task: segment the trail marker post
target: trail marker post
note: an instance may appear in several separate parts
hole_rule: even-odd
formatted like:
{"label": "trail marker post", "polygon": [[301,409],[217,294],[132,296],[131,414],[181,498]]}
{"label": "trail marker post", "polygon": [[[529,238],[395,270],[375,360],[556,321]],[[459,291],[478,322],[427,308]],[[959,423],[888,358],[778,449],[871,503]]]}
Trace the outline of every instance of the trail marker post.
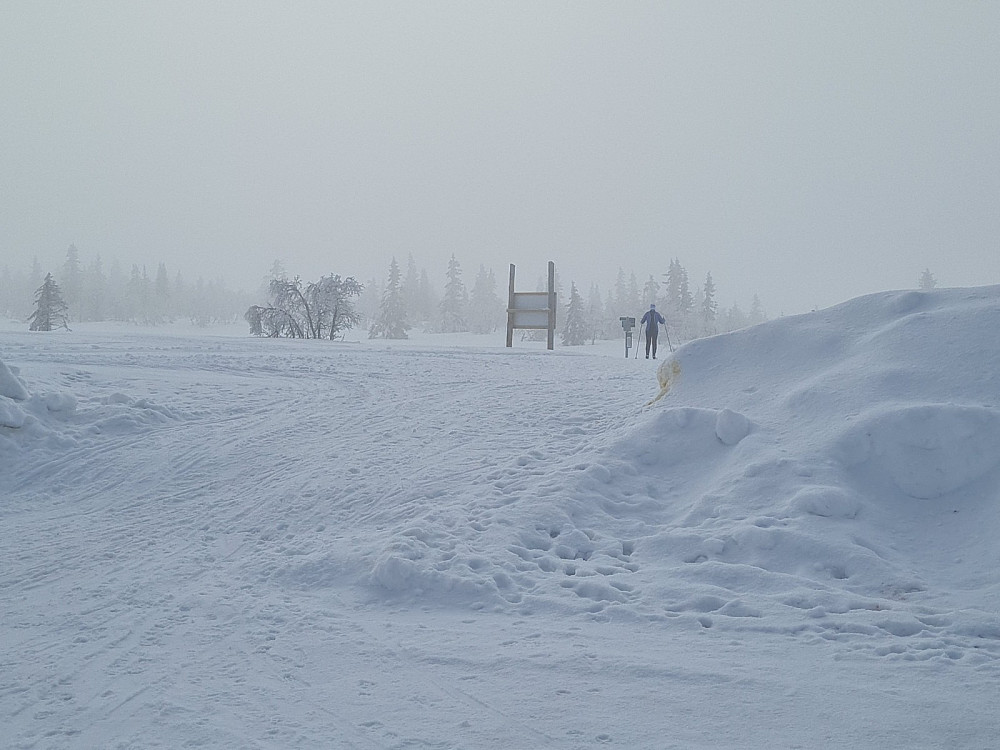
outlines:
{"label": "trail marker post", "polygon": [[548,291],[540,292],[514,292],[515,264],[510,264],[509,280],[507,330],[506,347],[513,347],[513,329],[547,330],[547,350],[554,349],[554,338],[556,322],[556,306],[557,302],[554,281],[554,262],[548,261]]}
{"label": "trail marker post", "polygon": [[633,339],[633,335],[632,330],[635,326],[635,317],[620,317],[621,324],[625,333],[625,358],[629,358],[629,351],[632,345]]}

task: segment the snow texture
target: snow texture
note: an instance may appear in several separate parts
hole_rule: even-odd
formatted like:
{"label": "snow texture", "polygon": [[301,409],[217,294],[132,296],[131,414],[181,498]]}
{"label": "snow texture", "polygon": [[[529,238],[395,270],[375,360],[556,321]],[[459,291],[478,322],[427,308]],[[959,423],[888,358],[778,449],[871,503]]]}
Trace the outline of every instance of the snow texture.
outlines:
{"label": "snow texture", "polygon": [[0,360],[0,397],[16,401],[23,401],[29,398],[29,393],[17,376],[16,370],[13,370]]}
{"label": "snow texture", "polygon": [[444,748],[993,747],[1000,730],[995,707],[1000,671],[1000,287],[884,293],[685,345],[659,364],[623,359],[617,342],[551,351],[525,341],[508,350],[492,337],[414,335],[408,342],[255,340],[237,332],[90,328],[44,335],[6,328],[0,367],[0,663],[0,746],[15,748],[275,748],[370,747]]}

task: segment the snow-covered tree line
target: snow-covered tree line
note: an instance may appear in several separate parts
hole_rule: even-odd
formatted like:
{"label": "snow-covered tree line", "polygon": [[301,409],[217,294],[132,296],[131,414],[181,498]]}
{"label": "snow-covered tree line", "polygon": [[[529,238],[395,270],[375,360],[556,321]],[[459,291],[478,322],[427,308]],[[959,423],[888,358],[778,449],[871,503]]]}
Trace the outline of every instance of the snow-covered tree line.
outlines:
{"label": "snow-covered tree line", "polygon": [[223,281],[198,279],[189,283],[180,273],[170,274],[163,262],[151,274],[147,267],[133,264],[128,270],[116,261],[105,267],[100,254],[84,262],[75,246],[70,245],[60,268],[44,269],[36,258],[29,269],[18,270],[6,265],[0,268],[0,315],[12,320],[27,320],[35,309],[35,296],[48,275],[57,283],[66,306],[65,316],[68,322],[89,321],[116,321],[153,325],[183,320],[199,325],[237,321],[248,301],[244,294],[229,290]]}
{"label": "snow-covered tree line", "polygon": [[[576,345],[603,339],[614,339],[622,335],[620,317],[641,315],[652,302],[667,316],[669,333],[679,341],[737,329],[763,321],[767,316],[758,296],[754,295],[750,309],[744,312],[737,304],[720,310],[715,284],[709,272],[704,281],[693,290],[686,271],[678,260],[673,259],[659,281],[651,274],[641,287],[635,274],[620,269],[617,278],[605,295],[598,284],[592,284],[587,295],[572,282],[568,296],[556,272],[556,289],[561,308],[557,316],[561,340],[564,345]],[[506,289],[500,287],[493,269],[480,266],[470,291],[464,282],[461,264],[452,254],[444,275],[443,293],[439,296],[429,281],[426,270],[419,270],[411,254],[405,275],[393,257],[385,282],[373,279],[366,284],[360,303],[361,314],[372,338],[405,338],[414,326],[432,332],[456,332],[489,333],[506,328]],[[539,331],[522,332],[524,338],[538,338]],[[544,291],[547,281],[540,277],[537,288]]]}
{"label": "snow-covered tree line", "polygon": [[[359,326],[372,338],[405,339],[410,331],[492,333],[506,328],[506,277],[499,281],[493,269],[481,265],[469,283],[455,254],[439,274],[430,274],[409,255],[404,268],[394,257],[384,278],[361,283],[332,274],[315,282],[289,281],[280,263],[276,261],[266,282],[253,294],[230,291],[222,280],[187,282],[180,273],[169,274],[163,262],[152,275],[145,266],[132,265],[127,272],[116,260],[106,269],[99,254],[85,262],[72,244],[61,267],[46,272],[36,259],[30,268],[19,271],[6,265],[0,267],[0,317],[26,321],[37,311],[37,296],[48,272],[60,290],[66,322],[115,320],[149,325],[184,320],[200,325],[246,320],[257,335],[331,338]],[[748,309],[721,305],[711,272],[695,283],[676,257],[663,272],[642,279],[620,267],[614,280],[579,287],[573,280],[567,293],[556,271],[559,339],[566,346],[622,337],[621,316],[639,317],[653,302],[667,320],[667,331],[674,343],[738,329],[767,320],[767,313],[756,293]],[[919,288],[934,288],[936,280],[927,268],[918,279]],[[331,296],[343,295],[333,307],[326,306]],[[522,338],[536,337],[539,331],[521,331]],[[539,278],[537,290],[545,289],[545,278]]]}
{"label": "snow-covered tree line", "polygon": [[[329,276],[314,282],[290,281],[277,261],[266,283],[253,296],[227,289],[223,280],[186,282],[180,273],[170,274],[162,262],[152,274],[145,266],[132,265],[127,272],[116,260],[106,269],[99,254],[85,261],[71,244],[61,267],[49,272],[61,291],[67,322],[115,320],[150,325],[186,319],[201,325],[245,319],[258,335],[329,337],[360,325],[372,338],[406,338],[408,331],[493,333],[506,327],[506,287],[491,268],[481,265],[469,284],[457,256],[451,256],[439,279],[441,292],[425,268],[420,268],[410,254],[404,269],[394,257],[383,280],[372,279],[363,286],[351,277]],[[746,313],[737,305],[720,310],[711,273],[694,289],[678,259],[658,278],[651,274],[641,285],[635,274],[621,269],[605,291],[598,282],[567,296],[557,275],[560,339],[569,345],[621,337],[620,317],[641,314],[653,301],[666,316],[669,333],[678,341],[731,330],[764,320],[766,315],[757,296]],[[47,273],[36,260],[29,269],[19,272],[7,266],[0,268],[0,315],[27,321],[34,309],[34,299]],[[326,307],[321,299],[342,292],[350,311]]]}
{"label": "snow-covered tree line", "polygon": [[[426,332],[445,333],[462,332],[493,333],[506,325],[506,293],[502,300],[494,272],[481,265],[470,291],[464,282],[462,266],[455,256],[451,256],[444,274],[443,293],[438,294],[426,270],[418,267],[410,254],[404,273],[395,256],[391,261],[385,280],[371,279],[363,285],[351,277],[342,280],[340,276],[324,277],[326,285],[335,287],[342,313],[334,328],[324,327],[324,337],[331,337],[357,326],[366,328],[370,338],[405,339],[415,326]],[[304,283],[297,277],[289,281],[281,263],[275,262],[264,294],[269,300],[265,303],[252,305],[244,315],[255,335],[317,338],[309,322],[323,305],[316,301],[318,285],[325,282]]]}
{"label": "snow-covered tree line", "polygon": [[[614,339],[622,336],[620,317],[640,315],[654,302],[667,318],[668,333],[678,342],[761,323],[767,316],[757,295],[747,313],[737,305],[720,310],[711,273],[693,292],[685,268],[674,258],[659,282],[652,274],[640,288],[636,275],[620,269],[616,281],[604,296],[598,283],[592,284],[586,297],[573,281],[568,297],[556,272],[556,289],[561,308],[557,317],[562,344],[577,345],[603,339]],[[450,257],[443,276],[443,291],[439,295],[426,270],[420,268],[410,254],[405,273],[394,256],[384,280],[372,279],[351,293],[357,296],[355,319],[348,320],[345,327],[364,326],[370,338],[405,339],[413,328],[439,333],[493,333],[506,327],[506,288],[501,289],[493,269],[480,265],[470,290],[463,277],[463,268],[454,254]],[[291,312],[279,313],[281,305],[271,302],[270,334],[263,327],[268,321],[259,317],[263,307],[254,306],[248,314],[253,331],[259,335],[308,336],[308,325],[281,329],[277,322],[296,318]],[[524,338],[544,337],[544,332],[522,331]],[[273,278],[285,280],[279,263]],[[541,278],[536,289],[544,290],[547,281]]]}
{"label": "snow-covered tree line", "polygon": [[369,337],[394,339],[406,338],[408,330],[418,327],[427,332],[453,333],[458,332],[491,333],[506,326],[506,288],[502,299],[494,271],[481,265],[470,290],[463,279],[463,269],[454,254],[450,257],[444,276],[443,294],[439,295],[430,281],[425,268],[419,270],[411,254],[408,259],[406,274],[402,273],[396,259],[392,259],[386,281],[382,283],[374,279],[366,284],[361,304],[363,315],[369,323]]}
{"label": "snow-covered tree line", "polygon": [[[254,293],[229,290],[222,279],[190,283],[178,272],[170,274],[163,262],[153,272],[135,263],[127,268],[115,261],[106,267],[99,254],[85,261],[71,244],[59,269],[43,269],[36,259],[28,270],[0,266],[0,316],[26,322],[35,309],[35,298],[48,272],[58,284],[66,307],[66,322],[115,320],[150,325],[186,319],[198,325],[244,320],[252,308],[259,308],[260,335],[295,335],[312,331],[308,314],[295,326],[283,328],[278,313],[265,314],[264,308],[275,307],[269,284],[277,278],[288,279],[277,261],[265,283]],[[659,274],[649,274],[644,280],[620,267],[615,279],[585,287],[572,282],[568,295],[556,272],[556,284],[560,307],[557,317],[561,341],[569,346],[622,336],[620,317],[641,315],[652,302],[666,318],[669,336],[677,342],[734,330],[768,319],[760,297],[753,295],[749,308],[720,305],[712,273],[694,282],[676,257]],[[336,319],[337,332],[360,326],[373,338],[406,338],[408,331],[493,333],[506,327],[506,273],[499,281],[493,269],[481,264],[470,283],[454,253],[440,273],[431,274],[417,265],[411,253],[404,267],[394,257],[384,278],[357,284],[356,292],[349,295],[352,313]],[[938,282],[927,268],[918,279],[919,288],[933,288]],[[331,334],[325,320],[312,321],[325,338]],[[332,276],[314,283],[330,288]],[[545,289],[545,279],[540,278],[537,289]],[[521,334],[530,338],[538,332],[526,331]]]}
{"label": "snow-covered tree line", "polygon": [[709,271],[701,284],[693,287],[687,272],[678,259],[672,259],[660,279],[651,273],[641,286],[634,272],[628,274],[620,267],[614,283],[604,294],[598,284],[592,284],[586,296],[572,283],[568,299],[564,298],[557,273],[557,292],[563,302],[561,332],[563,345],[578,345],[602,339],[614,339],[623,336],[621,317],[640,317],[653,303],[665,317],[668,334],[675,343],[738,329],[764,321],[767,315],[758,296],[754,293],[750,309],[746,312],[737,305],[720,309],[715,283]]}

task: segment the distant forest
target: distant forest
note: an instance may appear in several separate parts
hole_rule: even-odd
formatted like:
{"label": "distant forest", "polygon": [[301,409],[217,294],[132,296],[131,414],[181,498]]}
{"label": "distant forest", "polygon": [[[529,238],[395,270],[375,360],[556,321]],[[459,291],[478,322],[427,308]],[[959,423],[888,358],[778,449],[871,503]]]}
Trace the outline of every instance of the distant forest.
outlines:
{"label": "distant forest", "polygon": [[[725,309],[719,309],[714,282],[709,272],[702,283],[692,288],[687,272],[678,259],[673,259],[658,279],[651,274],[641,283],[635,273],[620,268],[613,284],[605,291],[596,282],[584,291],[572,281],[567,289],[556,268],[555,284],[560,307],[557,317],[557,325],[563,345],[577,345],[622,337],[621,317],[639,317],[653,303],[666,318],[668,334],[678,342],[733,330],[764,321],[768,318],[757,295],[746,313],[736,305]],[[387,338],[405,338],[405,329],[418,326],[426,331],[487,333],[506,329],[507,275],[498,278],[493,270],[481,265],[470,286],[465,283],[460,263],[453,254],[448,264],[444,289],[440,294],[410,256],[404,274],[394,258],[384,281],[369,280],[359,303],[363,319],[370,321],[369,335]],[[546,280],[540,276],[535,288],[541,292],[546,288]],[[544,335],[540,332],[525,332],[525,336]]]}
{"label": "distant forest", "polygon": [[[431,282],[431,276],[409,256],[404,270],[393,258],[384,278],[360,282],[331,275],[309,284],[288,273],[280,261],[276,261],[258,290],[231,290],[222,279],[189,279],[160,262],[154,270],[136,264],[126,267],[115,261],[106,267],[99,255],[84,259],[72,244],[59,268],[43,268],[36,259],[29,268],[0,267],[0,315],[12,321],[28,321],[34,310],[35,297],[48,273],[57,281],[67,308],[68,322],[113,321],[152,326],[186,320],[197,327],[223,323],[251,322],[251,330],[258,335],[278,335],[267,330],[297,330],[260,328],[260,311],[275,310],[274,305],[299,288],[328,289],[331,278],[347,283],[348,328],[361,328],[372,338],[405,338],[408,331],[489,333],[506,329],[507,276],[481,265],[472,280],[466,282],[461,264],[454,254],[441,274],[443,287]],[[557,323],[563,345],[575,345],[622,337],[621,316],[639,317],[653,303],[666,318],[668,334],[677,342],[733,330],[767,320],[767,315],[757,295],[746,312],[737,305],[720,309],[711,272],[694,284],[678,259],[673,259],[661,274],[642,279],[620,267],[616,278],[604,290],[597,282],[584,289],[571,280],[568,289],[556,271],[556,288],[560,305]],[[544,290],[545,280],[540,277],[535,289]],[[252,312],[258,312],[254,331]],[[538,332],[522,332],[526,337]]]}
{"label": "distant forest", "polygon": [[5,264],[0,270],[0,315],[10,320],[27,320],[34,310],[36,292],[40,289],[47,274],[56,280],[66,305],[68,322],[97,321],[116,321],[146,325],[156,325],[183,319],[200,326],[239,321],[249,295],[228,289],[223,281],[198,279],[191,283],[178,273],[170,275],[165,264],[161,262],[152,274],[145,266],[133,265],[127,270],[115,261],[106,268],[99,255],[84,262],[75,246],[69,245],[63,264],[57,268],[43,268],[36,258],[29,269],[14,269]]}

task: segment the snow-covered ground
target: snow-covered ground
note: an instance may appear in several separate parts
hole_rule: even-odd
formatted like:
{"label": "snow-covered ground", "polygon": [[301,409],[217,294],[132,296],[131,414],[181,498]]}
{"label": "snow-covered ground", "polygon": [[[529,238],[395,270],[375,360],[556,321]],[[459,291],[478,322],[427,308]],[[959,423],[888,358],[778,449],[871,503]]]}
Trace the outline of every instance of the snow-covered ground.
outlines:
{"label": "snow-covered ground", "polygon": [[[619,343],[554,350],[519,341],[508,351],[502,337],[418,337],[406,342],[257,340],[234,330],[87,328],[43,334],[5,323],[0,335],[0,748],[995,748],[1000,728],[1000,287],[881,294],[688,345],[666,360],[625,359]],[[670,390],[654,404],[657,364],[669,375]]]}

